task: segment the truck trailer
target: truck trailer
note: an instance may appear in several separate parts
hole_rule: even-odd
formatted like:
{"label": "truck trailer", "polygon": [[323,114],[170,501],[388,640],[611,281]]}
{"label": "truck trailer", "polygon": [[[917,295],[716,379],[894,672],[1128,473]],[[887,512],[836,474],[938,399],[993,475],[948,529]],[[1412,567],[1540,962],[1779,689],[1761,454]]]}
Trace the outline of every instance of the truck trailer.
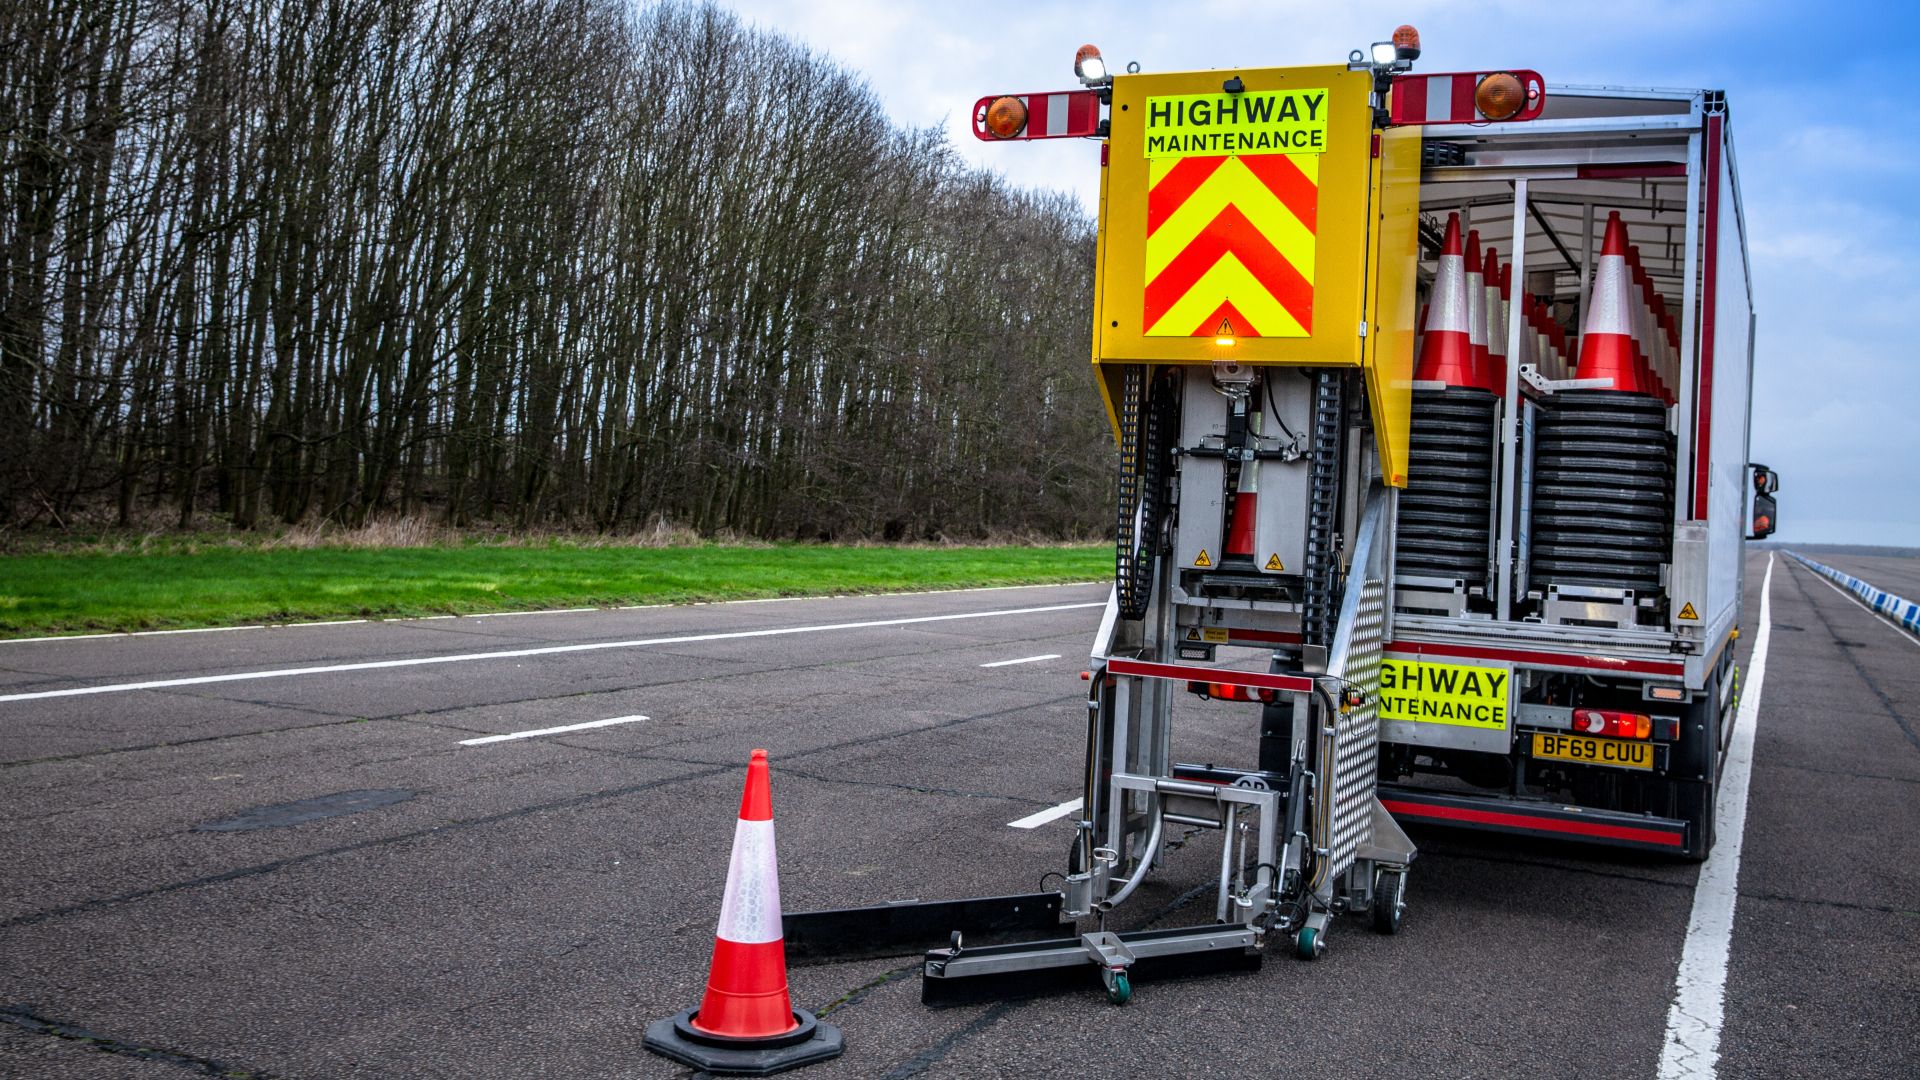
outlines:
{"label": "truck trailer", "polygon": [[[1169,73],[1111,72],[1094,46],[1079,49],[1076,90],[981,97],[972,120],[983,141],[1079,137],[1099,145],[1100,198],[1091,359],[1118,449],[1115,584],[1091,651],[1082,806],[1056,892],[789,916],[789,948],[952,931],[925,959],[923,996],[938,1002],[991,975],[1030,989],[1044,972],[1084,980],[1090,964],[1121,1003],[1141,969],[1253,965],[1276,934],[1303,960],[1321,956],[1337,916],[1360,915],[1385,934],[1398,930],[1416,850],[1401,822],[1541,836],[1701,860],[1712,847],[1715,792],[1738,696],[1735,660],[1750,496],[1770,495],[1778,479],[1747,461],[1754,308],[1727,102],[1719,92],[1552,86],[1530,68],[1418,75],[1419,35],[1405,27],[1338,64]],[[1186,928],[1113,933],[1107,919],[1160,866],[1175,830],[1216,830],[1221,838],[1212,920]],[[1244,761],[1179,761],[1174,728],[1194,708],[1238,710],[1246,733]],[[1070,922],[1076,934],[981,946],[968,933],[1057,930]]]}

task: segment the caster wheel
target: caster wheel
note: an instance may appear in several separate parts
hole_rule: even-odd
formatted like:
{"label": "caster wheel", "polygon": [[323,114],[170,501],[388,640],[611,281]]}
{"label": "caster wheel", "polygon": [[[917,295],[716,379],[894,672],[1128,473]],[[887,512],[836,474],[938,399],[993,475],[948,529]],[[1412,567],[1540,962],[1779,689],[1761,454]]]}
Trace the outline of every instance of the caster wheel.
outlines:
{"label": "caster wheel", "polygon": [[1113,1005],[1123,1006],[1131,1000],[1131,986],[1129,977],[1125,972],[1115,973],[1112,981],[1107,990],[1108,999]]}
{"label": "caster wheel", "polygon": [[1318,931],[1312,927],[1303,927],[1296,936],[1296,956],[1303,961],[1313,961],[1319,959],[1325,952],[1326,946]]}
{"label": "caster wheel", "polygon": [[1404,897],[1406,875],[1404,871],[1380,873],[1376,878],[1372,912],[1373,928],[1379,933],[1387,935],[1397,934],[1400,930],[1406,905]]}

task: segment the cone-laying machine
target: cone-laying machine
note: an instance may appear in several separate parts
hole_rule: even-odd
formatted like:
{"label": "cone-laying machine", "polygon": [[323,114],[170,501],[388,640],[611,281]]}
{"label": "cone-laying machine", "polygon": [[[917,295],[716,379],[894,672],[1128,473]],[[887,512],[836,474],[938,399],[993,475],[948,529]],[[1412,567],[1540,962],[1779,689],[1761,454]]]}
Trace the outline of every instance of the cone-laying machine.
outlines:
{"label": "cone-laying machine", "polygon": [[[1711,842],[1712,791],[1730,722],[1745,493],[1778,485],[1745,463],[1751,305],[1724,101],[1718,94],[1548,88],[1530,69],[1415,76],[1419,37],[1408,26],[1340,65],[1114,75],[1091,45],[1075,57],[1081,90],[981,98],[973,122],[981,139],[1084,138],[1100,145],[1100,218],[1092,355],[1117,446],[1116,581],[1092,650],[1082,798],[1057,891],[788,916],[787,943],[802,955],[940,938],[924,961],[924,997],[933,1002],[1098,975],[1116,1002],[1144,971],[1255,966],[1276,938],[1303,960],[1321,956],[1338,915],[1397,932],[1416,855],[1401,820],[1569,838],[1702,858]],[[1121,932],[1120,910],[1165,862],[1170,839],[1195,830],[1219,834],[1208,916],[1198,926]],[[1174,719],[1197,695],[1245,715],[1246,758],[1229,766],[1178,760]]]}

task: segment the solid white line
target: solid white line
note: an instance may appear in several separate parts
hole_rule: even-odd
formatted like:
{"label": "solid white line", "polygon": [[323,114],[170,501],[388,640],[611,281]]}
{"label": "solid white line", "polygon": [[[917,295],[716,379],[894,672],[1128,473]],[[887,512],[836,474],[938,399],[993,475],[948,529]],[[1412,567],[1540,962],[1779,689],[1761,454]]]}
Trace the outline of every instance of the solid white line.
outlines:
{"label": "solid white line", "polygon": [[[579,613],[609,610],[628,611],[660,608],[759,604],[805,600],[842,599],[877,599],[881,598],[1065,587],[1101,583],[1097,581],[1085,581],[1009,586],[983,587],[907,592],[838,594],[681,603],[668,603],[513,612],[481,613],[469,616],[445,615],[414,617],[386,617],[377,620],[386,623],[494,617],[505,615]],[[275,628],[345,625],[371,621],[366,618],[331,621],[284,624],[252,624],[236,626],[193,628],[150,631],[60,635],[0,640],[0,645],[107,639],[123,639],[133,637],[223,632]]]}
{"label": "solid white line", "polygon": [[531,730],[459,741],[460,746],[477,746],[513,740],[593,729],[647,720],[647,715],[632,715],[545,729]]}
{"label": "solid white line", "polygon": [[325,673],[360,671],[631,648],[659,645],[784,636],[800,634],[887,627],[1076,610],[1106,606],[1104,601],[865,621],[602,642],[281,669],[90,686],[0,696],[0,703],[278,678]]}
{"label": "solid white line", "polygon": [[39,642],[90,640],[109,638],[122,638],[227,632],[243,630],[254,630],[266,628],[263,623],[235,626],[193,628],[130,632],[118,632],[72,635],[57,635],[29,638],[0,640],[0,644],[19,644]]}
{"label": "solid white line", "polygon": [[1775,558],[1770,554],[1763,583],[1757,633],[1744,683],[1731,744],[1723,768],[1717,809],[1715,846],[1700,870],[1668,1019],[1659,1069],[1660,1080],[1712,1080],[1716,1073],[1732,933],[1755,738],[1770,639],[1770,590]]}
{"label": "solid white line", "polygon": [[1043,654],[1043,655],[979,664],[983,668],[992,668],[1037,662],[1060,658],[1060,654]]}
{"label": "solid white line", "polygon": [[1032,829],[1044,824],[1063,817],[1082,808],[1083,798],[1077,797],[1066,802],[1009,823],[1009,827],[1020,829]]}
{"label": "solid white line", "polygon": [[1884,627],[1909,644],[1920,646],[1920,638],[1916,638],[1900,626],[1892,623],[1857,596],[1841,588],[1836,584],[1817,572],[1807,568],[1814,578],[1834,591],[1842,597],[1853,602],[1872,618],[1873,622]]}

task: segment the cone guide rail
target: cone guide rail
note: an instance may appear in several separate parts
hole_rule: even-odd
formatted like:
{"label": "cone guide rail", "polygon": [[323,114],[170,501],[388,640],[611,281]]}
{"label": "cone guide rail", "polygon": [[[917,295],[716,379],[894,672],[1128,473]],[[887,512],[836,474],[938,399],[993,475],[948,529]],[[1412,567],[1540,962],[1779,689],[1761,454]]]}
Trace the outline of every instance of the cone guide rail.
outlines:
{"label": "cone guide rail", "polygon": [[[1080,808],[1051,891],[788,915],[785,938],[808,956],[923,949],[922,1000],[936,1004],[1065,985],[1128,1001],[1140,976],[1258,967],[1275,942],[1304,961],[1324,956],[1348,915],[1387,935],[1399,931],[1417,851],[1398,822],[1411,820],[1705,856],[1735,680],[1732,664],[1745,526],[1749,297],[1724,98],[1715,93],[1548,87],[1530,70],[1410,76],[1418,35],[1405,32],[1342,65],[1117,76],[1086,46],[1075,68],[1097,103],[1102,187],[1092,363],[1118,448],[1115,584],[1091,651]],[[1218,836],[1207,921],[1140,931],[1121,914],[1182,830]],[[1244,760],[1186,764],[1176,754],[1179,715],[1197,707],[1245,714]],[[1410,117],[1394,95],[1419,78],[1479,89],[1470,110]],[[1060,136],[1022,127],[1028,110],[983,97],[975,134],[990,141]],[[744,1027],[768,1033],[789,1015],[783,998]],[[718,974],[700,1014],[733,1008]]]}

